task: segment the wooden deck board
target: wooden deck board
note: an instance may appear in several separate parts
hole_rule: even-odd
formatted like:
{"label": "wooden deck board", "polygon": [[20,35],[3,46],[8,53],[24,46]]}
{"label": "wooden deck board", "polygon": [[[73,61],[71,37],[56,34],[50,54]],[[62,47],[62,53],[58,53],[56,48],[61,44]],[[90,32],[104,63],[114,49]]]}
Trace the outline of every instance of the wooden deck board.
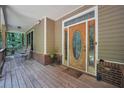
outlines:
{"label": "wooden deck board", "polygon": [[4,78],[0,78],[0,88],[4,88],[5,79]]}
{"label": "wooden deck board", "polygon": [[13,72],[12,70],[12,84],[13,88],[18,88],[19,86],[18,80],[15,69]]}
{"label": "wooden deck board", "polygon": [[[56,72],[51,70],[53,69],[49,69],[47,65],[47,70],[44,66],[40,65],[40,66],[37,64],[38,65],[34,64],[37,66],[41,69],[42,69],[46,72],[48,73],[49,72],[48,76],[49,74],[55,77],[56,79],[56,81],[58,81],[65,87],[79,87],[75,84],[71,82],[73,81],[69,82],[69,80],[67,78],[69,77],[63,77],[63,75],[65,73],[60,74],[62,73],[54,73]],[[61,74],[62,76],[60,76]]]}
{"label": "wooden deck board", "polygon": [[68,86],[72,86],[73,84],[73,87],[82,87],[83,85],[84,89],[86,86],[86,88],[90,88],[91,86],[82,82],[81,82],[77,79],[63,72],[59,72],[59,71],[58,67],[57,69],[52,69],[52,67],[51,66],[47,66],[47,68],[50,68],[48,69],[54,72],[59,75],[63,75],[61,77],[67,80],[68,82]]}
{"label": "wooden deck board", "polygon": [[83,76],[83,75],[79,78],[75,78],[66,73],[63,72],[64,68],[65,69],[67,68],[62,66],[63,65],[54,66],[48,65],[46,66],[42,65],[36,61],[34,60],[27,60],[24,62],[22,62],[20,58],[9,57],[12,59],[6,61],[3,70],[3,76],[4,77],[0,78],[0,88],[34,88],[80,88],[78,87],[82,88],[99,87],[115,87],[115,86],[108,84],[104,82],[100,82],[98,81],[94,78],[90,76],[86,75]]}
{"label": "wooden deck board", "polygon": [[31,81],[28,76],[28,74],[23,70],[25,69],[21,68],[20,71],[22,75],[23,79],[24,79],[27,86],[27,88],[33,88],[34,87]]}
{"label": "wooden deck board", "polygon": [[17,77],[18,79],[20,89],[21,88],[26,88],[26,84],[19,70],[16,70]]}
{"label": "wooden deck board", "polygon": [[49,77],[43,74],[46,74],[44,72],[40,72],[33,68],[31,69],[36,70],[35,74],[36,72],[37,74],[37,76],[41,78],[44,83],[45,81],[45,83],[47,86],[52,88],[57,87],[56,85],[52,83],[52,79],[50,80],[51,77]]}
{"label": "wooden deck board", "polygon": [[[64,87],[64,85],[63,86],[61,80],[58,79],[59,78],[54,75],[55,75],[49,72],[48,70],[43,67],[41,68],[40,66],[37,65],[34,65],[35,68],[38,67],[39,69],[37,69],[38,72],[41,72],[39,73],[40,75],[44,76],[44,81],[49,83],[51,86],[54,86],[54,87]],[[43,69],[42,69],[43,68]],[[41,73],[42,72],[42,73]]]}
{"label": "wooden deck board", "polygon": [[7,66],[9,66],[5,69],[7,69],[5,76],[6,76],[5,79],[5,88],[11,88],[12,86],[12,82],[11,73],[10,69],[11,71],[10,62],[7,62]]}
{"label": "wooden deck board", "polygon": [[29,77],[31,81],[36,89],[37,88],[44,87],[41,85],[40,84],[38,81],[39,80],[36,75],[33,71],[33,69],[29,69],[31,68],[29,66],[25,66],[26,69],[24,70],[28,73],[30,73],[30,75],[29,76],[31,77]]}

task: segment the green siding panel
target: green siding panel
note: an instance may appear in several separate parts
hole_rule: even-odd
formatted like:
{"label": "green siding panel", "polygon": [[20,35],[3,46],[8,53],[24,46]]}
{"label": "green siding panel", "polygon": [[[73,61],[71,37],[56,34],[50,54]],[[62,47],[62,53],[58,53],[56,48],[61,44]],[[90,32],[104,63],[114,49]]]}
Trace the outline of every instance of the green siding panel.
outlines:
{"label": "green siding panel", "polygon": [[124,63],[124,6],[99,6],[98,11],[98,30],[99,28],[98,35],[98,40],[99,38],[98,43],[99,43],[98,48],[98,58],[100,59],[109,60],[111,61]]}

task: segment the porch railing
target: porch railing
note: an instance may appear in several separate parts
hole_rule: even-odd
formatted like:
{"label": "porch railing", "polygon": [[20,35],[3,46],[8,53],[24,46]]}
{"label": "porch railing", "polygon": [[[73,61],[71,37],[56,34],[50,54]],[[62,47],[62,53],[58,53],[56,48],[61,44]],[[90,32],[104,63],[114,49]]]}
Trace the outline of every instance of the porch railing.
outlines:
{"label": "porch railing", "polygon": [[5,60],[5,49],[0,49],[0,77],[2,77],[2,71]]}

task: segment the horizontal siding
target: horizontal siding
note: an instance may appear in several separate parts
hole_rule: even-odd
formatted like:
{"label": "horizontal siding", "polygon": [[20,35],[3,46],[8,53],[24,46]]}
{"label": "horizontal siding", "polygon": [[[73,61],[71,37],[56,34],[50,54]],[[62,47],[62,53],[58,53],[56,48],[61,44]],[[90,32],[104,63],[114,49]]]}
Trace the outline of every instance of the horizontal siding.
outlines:
{"label": "horizontal siding", "polygon": [[40,24],[35,25],[32,29],[34,30],[33,35],[34,33],[33,38],[34,38],[33,41],[33,49],[34,47],[33,51],[37,53],[43,54],[44,52],[44,19],[42,19]]}
{"label": "horizontal siding", "polygon": [[99,51],[98,58],[101,59],[113,61],[118,62],[124,63],[124,6],[99,6],[98,13],[98,21],[99,25],[98,28],[99,26],[98,30],[99,28],[98,37],[99,41],[98,50]]}
{"label": "horizontal siding", "polygon": [[46,35],[47,39],[47,43],[46,41],[47,46],[46,50],[47,48],[47,52],[48,54],[51,53],[55,52],[54,47],[54,42],[55,44],[54,38],[55,40],[54,36],[55,38],[54,34],[55,36],[55,22],[52,20],[48,18],[47,19],[46,23],[47,21],[47,37]]}

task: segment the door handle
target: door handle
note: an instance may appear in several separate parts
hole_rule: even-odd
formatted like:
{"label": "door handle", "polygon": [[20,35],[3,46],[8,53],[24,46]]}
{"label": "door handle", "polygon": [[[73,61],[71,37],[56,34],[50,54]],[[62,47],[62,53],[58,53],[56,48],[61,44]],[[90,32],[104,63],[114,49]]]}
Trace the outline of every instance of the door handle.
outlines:
{"label": "door handle", "polygon": [[94,45],[97,45],[97,42],[94,42]]}

